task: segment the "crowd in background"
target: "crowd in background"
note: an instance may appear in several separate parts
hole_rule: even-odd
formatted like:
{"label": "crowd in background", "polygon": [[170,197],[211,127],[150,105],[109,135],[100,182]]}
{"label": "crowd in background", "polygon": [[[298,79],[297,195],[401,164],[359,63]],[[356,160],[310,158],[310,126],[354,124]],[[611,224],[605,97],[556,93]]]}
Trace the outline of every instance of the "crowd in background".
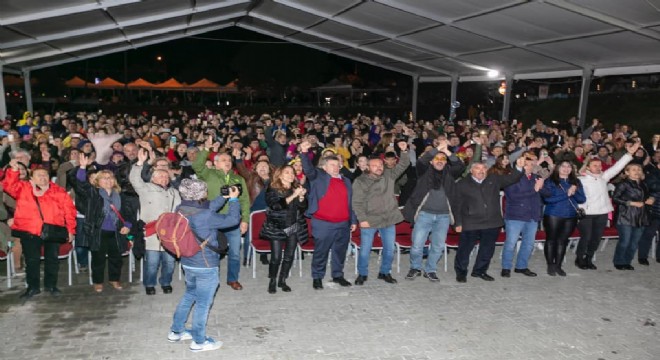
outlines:
{"label": "crowd in background", "polygon": [[[623,239],[613,261],[617,269],[632,269],[630,262],[636,252],[640,264],[648,265],[649,249],[660,224],[660,202],[654,202],[660,195],[660,134],[638,134],[631,126],[621,123],[607,129],[597,118],[580,127],[576,118],[497,121],[482,113],[473,119],[450,119],[418,120],[385,116],[314,114],[283,114],[243,115],[237,110],[227,114],[170,112],[164,117],[129,114],[73,113],[25,114],[19,119],[8,119],[0,124],[0,167],[5,188],[19,180],[34,179],[34,173],[46,173],[53,183],[69,192],[77,208],[76,254],[80,269],[87,269],[90,249],[93,264],[107,257],[110,285],[120,290],[121,253],[126,251],[127,238],[133,240],[133,250],[140,255],[159,250],[157,242],[137,242],[144,237],[144,213],[150,212],[142,194],[150,192],[143,184],[155,184],[163,189],[177,189],[184,179],[201,179],[207,183],[209,200],[219,195],[221,185],[241,184],[241,224],[223,234],[229,246],[227,282],[235,291],[243,288],[239,281],[240,262],[247,263],[247,246],[240,242],[247,232],[250,212],[266,209],[275,202],[266,192],[276,175],[279,189],[290,189],[290,195],[300,199],[301,214],[306,206],[304,194],[310,190],[310,181],[302,166],[307,163],[317,166],[326,155],[339,158],[339,174],[352,182],[370,171],[369,160],[380,159],[385,169],[394,169],[405,156],[406,168],[397,170],[393,191],[400,207],[415,201],[415,189],[425,173],[418,170],[432,164],[439,152],[447,155],[438,161],[461,163],[462,169],[451,181],[473,177],[476,182],[510,176],[489,189],[499,197],[500,189],[513,199],[521,191],[511,191],[516,186],[539,194],[538,203],[533,203],[533,219],[510,218],[506,213],[515,214],[516,209],[504,205],[505,233],[514,228],[527,233],[544,228],[549,241],[545,248],[549,275],[560,274],[568,235],[565,230],[579,226],[582,238],[575,264],[580,268],[596,268],[591,260],[605,226],[616,227]],[[3,249],[11,242],[15,275],[23,274],[28,251],[19,234],[2,225]],[[4,188],[3,201],[7,214],[6,225],[20,231],[16,194]],[[484,254],[472,274],[483,278],[492,254]],[[603,179],[604,188],[591,192],[585,188],[590,176]],[[102,292],[103,266],[93,269],[95,290]],[[511,268],[511,256],[504,256],[501,275],[506,277]],[[442,207],[426,209],[457,216],[459,209]],[[289,270],[292,253],[284,252],[282,274]],[[525,260],[516,264],[515,271],[531,275]],[[421,273],[417,257],[411,267],[410,280]],[[423,272],[430,280],[437,280],[434,264]],[[180,200],[171,192],[167,211],[174,209]],[[172,291],[167,275],[159,280],[164,292]],[[270,261],[272,274],[277,274],[281,257],[275,255],[276,261]],[[145,285],[152,294],[157,279],[147,276]],[[464,279],[465,265],[458,261],[457,280]],[[431,252],[433,263],[439,259],[438,239]],[[515,220],[545,226],[523,229]],[[439,228],[428,228],[425,235],[436,236]],[[466,231],[465,224],[453,223],[458,232]],[[508,249],[523,235],[508,240]],[[530,186],[517,182],[526,175]],[[592,203],[599,202],[599,210],[589,210]],[[285,277],[280,277],[280,287],[286,289]],[[489,234],[472,234],[475,241]],[[405,219],[415,223],[418,213]],[[465,249],[459,249],[460,259],[465,259]],[[597,222],[592,232],[586,223]],[[106,203],[105,210],[93,204]],[[414,249],[415,256],[421,255],[419,247]],[[488,228],[500,228],[497,222]]]}

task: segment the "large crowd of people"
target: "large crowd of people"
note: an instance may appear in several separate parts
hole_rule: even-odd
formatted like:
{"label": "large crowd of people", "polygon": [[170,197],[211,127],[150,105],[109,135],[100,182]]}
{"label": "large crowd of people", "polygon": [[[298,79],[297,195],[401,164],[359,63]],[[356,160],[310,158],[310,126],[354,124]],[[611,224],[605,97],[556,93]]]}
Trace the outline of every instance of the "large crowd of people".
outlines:
{"label": "large crowd of people", "polygon": [[[26,274],[28,287],[21,297],[26,300],[40,294],[40,247],[44,246],[46,263],[43,289],[56,296],[62,292],[57,288],[57,251],[59,243],[42,236],[46,226],[57,225],[70,234],[61,242],[73,242],[80,271],[91,271],[93,291],[103,294],[106,276],[112,290],[121,290],[122,254],[128,250],[145,259],[144,293],[154,296],[158,284],[164,294],[171,294],[175,257],[164,249],[148,225],[164,213],[177,211],[190,215],[190,226],[197,236],[227,250],[220,255],[207,249],[190,258],[180,259],[186,274],[186,292],[175,313],[168,341],[192,340],[191,351],[215,350],[222,343],[205,336],[205,318],[219,282],[221,261],[227,261],[226,285],[241,291],[240,270],[248,261],[250,213],[265,209],[266,219],[258,236],[271,242],[272,256],[260,260],[269,266],[268,293],[293,291],[286,281],[293,262],[296,245],[314,239],[311,273],[313,289],[322,290],[329,255],[332,281],[344,287],[366,283],[373,246],[377,233],[383,246],[377,279],[396,285],[391,270],[397,238],[396,225],[406,220],[412,227],[408,281],[422,276],[433,282],[440,280],[437,270],[449,232],[460,237],[454,263],[456,282],[467,282],[467,276],[494,281],[488,272],[498,239],[504,244],[500,277],[509,279],[512,271],[532,278],[538,274],[527,266],[536,242],[542,241],[549,276],[565,276],[564,261],[570,238],[579,236],[574,263],[579,270],[596,269],[593,258],[606,228],[616,228],[619,238],[612,263],[617,270],[633,270],[632,261],[648,266],[651,247],[660,225],[660,133],[644,139],[627,124],[606,127],[596,118],[581,129],[576,119],[498,122],[482,113],[475,119],[437,119],[428,121],[381,116],[314,114],[304,115],[217,113],[208,110],[198,114],[171,111],[165,116],[87,113],[26,114],[17,121],[7,120],[0,124],[3,207],[8,216],[0,238],[11,244],[14,268],[10,276]],[[353,284],[345,278],[344,264],[350,240],[358,236],[360,241],[356,257],[358,274]],[[185,330],[186,316],[195,303],[191,330]],[[478,253],[470,271],[470,254],[478,242]],[[660,262],[660,245],[654,257]]]}

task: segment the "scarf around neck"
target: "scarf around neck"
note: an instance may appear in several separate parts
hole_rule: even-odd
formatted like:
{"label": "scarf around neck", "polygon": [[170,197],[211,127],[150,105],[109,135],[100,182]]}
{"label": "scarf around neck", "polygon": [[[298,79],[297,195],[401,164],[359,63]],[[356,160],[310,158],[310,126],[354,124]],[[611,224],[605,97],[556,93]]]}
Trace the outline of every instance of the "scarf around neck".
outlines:
{"label": "scarf around neck", "polygon": [[110,204],[114,205],[118,212],[121,210],[121,202],[120,195],[114,190],[109,194],[105,189],[99,188],[98,190],[100,195],[103,199],[103,213],[105,217],[110,216],[115,224],[118,218],[114,211],[112,210]]}

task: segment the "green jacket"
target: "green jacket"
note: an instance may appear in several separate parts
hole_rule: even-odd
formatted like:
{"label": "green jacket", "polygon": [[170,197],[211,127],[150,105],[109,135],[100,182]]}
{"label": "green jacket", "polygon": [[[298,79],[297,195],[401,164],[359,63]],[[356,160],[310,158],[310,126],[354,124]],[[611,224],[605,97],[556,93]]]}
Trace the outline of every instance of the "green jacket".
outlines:
{"label": "green jacket", "polygon": [[[244,178],[233,172],[226,173],[221,170],[207,168],[205,164],[209,154],[209,152],[205,150],[199,152],[195,160],[192,164],[192,167],[199,179],[205,181],[208,187],[208,199],[213,200],[220,195],[220,188],[225,185],[241,184],[242,190],[239,200],[241,211],[241,221],[248,223],[250,214],[250,201],[247,186]],[[229,210],[229,206],[225,206],[218,212],[225,215]]]}

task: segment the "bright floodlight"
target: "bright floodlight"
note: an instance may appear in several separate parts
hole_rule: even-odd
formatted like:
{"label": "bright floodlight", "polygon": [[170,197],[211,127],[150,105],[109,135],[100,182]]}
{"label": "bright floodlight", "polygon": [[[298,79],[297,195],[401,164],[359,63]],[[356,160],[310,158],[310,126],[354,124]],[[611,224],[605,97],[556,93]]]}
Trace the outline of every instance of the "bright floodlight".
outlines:
{"label": "bright floodlight", "polygon": [[498,76],[499,75],[499,71],[495,70],[490,70],[487,72],[487,76],[491,78],[494,78]]}

